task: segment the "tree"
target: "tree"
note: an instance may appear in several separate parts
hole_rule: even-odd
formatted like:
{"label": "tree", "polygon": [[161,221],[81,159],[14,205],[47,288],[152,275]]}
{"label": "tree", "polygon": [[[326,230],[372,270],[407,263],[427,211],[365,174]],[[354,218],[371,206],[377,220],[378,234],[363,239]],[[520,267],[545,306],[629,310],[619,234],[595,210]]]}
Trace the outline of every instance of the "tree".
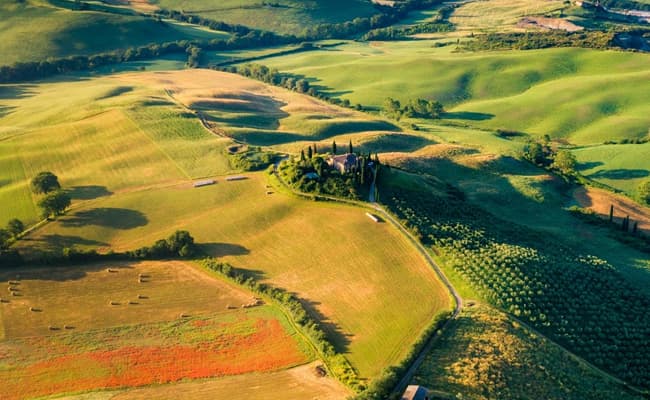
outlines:
{"label": "tree", "polygon": [[23,223],[23,222],[18,219],[14,218],[14,219],[10,220],[7,225],[7,230],[11,233],[14,238],[24,231],[25,227]]}
{"label": "tree", "polygon": [[337,153],[337,146],[335,141],[333,141],[332,146],[332,152],[335,156]]}
{"label": "tree", "polygon": [[10,240],[12,236],[10,232],[6,229],[0,229],[0,250],[5,250],[9,248]]}
{"label": "tree", "polygon": [[314,142],[313,147],[313,153],[314,155],[318,154],[318,151],[317,146]]}
{"label": "tree", "polygon": [[308,147],[307,155],[307,159],[311,160],[313,157],[313,151],[311,147]]}
{"label": "tree", "polygon": [[566,150],[559,150],[555,156],[551,167],[556,169],[566,175],[573,174],[575,170],[577,163],[575,156],[570,152]]}
{"label": "tree", "polygon": [[349,151],[348,151],[351,155],[353,152],[353,146],[351,140],[349,142]]}
{"label": "tree", "polygon": [[641,183],[637,189],[638,195],[641,201],[645,204],[650,205],[650,180]]}
{"label": "tree", "polygon": [[38,205],[43,209],[43,217],[48,218],[51,216],[55,216],[60,215],[70,206],[71,202],[70,196],[61,190],[57,190],[57,191],[49,193],[43,198],[39,201]]}
{"label": "tree", "polygon": [[167,247],[172,254],[175,255],[177,254],[183,257],[187,257],[193,255],[195,251],[195,246],[194,239],[188,231],[180,230],[170,236],[166,241]]}
{"label": "tree", "polygon": [[58,181],[58,177],[52,173],[48,171],[43,171],[45,172],[40,172],[37,176],[32,179],[31,184],[32,188],[35,193],[49,193],[60,189],[61,187]]}
{"label": "tree", "polygon": [[301,150],[300,155],[300,161],[303,162],[305,161],[305,155],[304,150]]}
{"label": "tree", "polygon": [[401,103],[397,100],[390,98],[385,98],[382,108],[384,112],[388,117],[393,118],[399,120],[401,116]]}
{"label": "tree", "polygon": [[614,204],[610,205],[609,217],[609,221],[610,223],[613,222],[614,206],[612,205]]}

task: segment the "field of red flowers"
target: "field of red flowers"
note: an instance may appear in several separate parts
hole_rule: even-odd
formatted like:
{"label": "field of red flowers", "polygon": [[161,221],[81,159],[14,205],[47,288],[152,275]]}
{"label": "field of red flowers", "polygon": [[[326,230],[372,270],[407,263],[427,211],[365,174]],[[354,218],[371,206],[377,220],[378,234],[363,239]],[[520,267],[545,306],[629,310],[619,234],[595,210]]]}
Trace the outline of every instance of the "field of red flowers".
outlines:
{"label": "field of red flowers", "polygon": [[0,399],[17,400],[60,393],[85,391],[104,388],[133,387],[191,379],[277,370],[300,364],[310,360],[301,345],[288,330],[282,315],[270,305],[211,317],[181,319],[173,322],[115,328],[75,333],[65,333],[0,342]]}

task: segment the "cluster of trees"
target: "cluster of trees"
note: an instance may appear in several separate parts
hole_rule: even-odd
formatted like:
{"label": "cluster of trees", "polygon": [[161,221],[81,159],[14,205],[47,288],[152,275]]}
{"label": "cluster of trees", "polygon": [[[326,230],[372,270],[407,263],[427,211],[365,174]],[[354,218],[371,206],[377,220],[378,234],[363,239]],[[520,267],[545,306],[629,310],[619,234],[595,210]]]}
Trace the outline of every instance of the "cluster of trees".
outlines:
{"label": "cluster of trees", "polygon": [[227,156],[232,168],[247,171],[255,171],[262,170],[266,168],[276,160],[277,154],[265,151],[260,147],[252,146],[245,149],[233,153],[226,150]]}
{"label": "cluster of trees", "polygon": [[193,41],[183,40],[117,50],[94,55],[82,55],[36,62],[26,62],[0,66],[0,83],[17,82],[38,79],[57,74],[94,69],[103,66],[117,64],[125,62],[152,59],[171,54],[188,54],[188,65],[195,66],[200,59],[200,51],[219,51],[240,49],[285,44],[293,42],[291,38],[282,37],[267,32],[251,31],[244,35],[234,35],[227,39],[215,39],[207,41]]}
{"label": "cluster of trees", "polygon": [[631,220],[629,215],[622,217],[620,223],[616,222],[614,218],[614,207],[611,205],[609,219],[604,219],[591,210],[582,208],[575,206],[570,207],[569,210],[572,214],[588,224],[609,229],[608,236],[624,244],[643,252],[650,254],[650,237],[642,233],[638,228],[638,221]]}
{"label": "cluster of trees", "polygon": [[282,74],[279,71],[260,64],[245,64],[247,65],[225,67],[221,69],[226,72],[235,73],[273,85],[286,88],[301,93],[308,94],[314,96],[318,95],[317,91],[311,87],[308,80],[301,78],[294,77],[290,75]]}
{"label": "cluster of trees", "polygon": [[274,288],[257,281],[253,275],[248,273],[244,270],[233,268],[230,264],[221,263],[214,259],[208,258],[202,261],[203,266],[226,277],[258,294],[269,297],[278,303],[288,312],[304,334],[308,336],[319,351],[321,356],[326,362],[330,370],[338,379],[351,388],[359,390],[363,387],[356,372],[342,354],[338,354],[319,324],[306,310],[299,299],[292,294],[280,288]]}
{"label": "cluster of trees", "polygon": [[639,199],[642,203],[646,205],[650,205],[650,180],[647,180],[641,183],[640,183],[637,189],[637,195]]}
{"label": "cluster of trees", "polygon": [[[307,147],[307,151],[301,150],[299,157],[285,160],[279,165],[279,174],[285,182],[301,192],[318,194],[358,200],[365,193],[370,189],[372,183],[376,180],[382,165],[377,155],[355,153],[351,141],[347,145],[348,154],[354,154],[357,163],[352,166],[348,172],[342,173],[338,170],[329,166],[326,160],[330,155],[320,155],[315,145]],[[336,155],[338,149],[335,140],[332,144],[332,150],[330,154]]]}
{"label": "cluster of trees", "polygon": [[635,10],[650,11],[650,4],[648,3],[629,0],[599,0],[600,4],[608,8],[613,8],[631,10]]}
{"label": "cluster of trees", "polygon": [[511,49],[522,50],[538,49],[562,47],[577,47],[601,49],[605,49],[617,47],[615,43],[616,33],[612,32],[586,31],[574,32],[550,31],[549,32],[501,33],[492,33],[475,36],[474,40],[462,42],[465,50],[473,51],[488,50],[507,50]]}
{"label": "cluster of trees", "polygon": [[166,239],[157,240],[152,246],[146,246],[136,250],[130,251],[126,253],[129,258],[140,259],[160,259],[178,257],[187,258],[196,255],[198,250],[193,238],[188,231],[182,230],[178,230],[171,235]]}
{"label": "cluster of trees", "polygon": [[403,107],[400,101],[389,97],[384,102],[382,108],[384,114],[390,118],[398,120],[404,117],[415,118],[438,119],[444,114],[444,106],[439,101],[423,99],[410,99]]}
{"label": "cluster of trees", "polygon": [[58,177],[51,172],[47,171],[43,171],[33,178],[31,182],[31,186],[34,193],[41,195],[43,195],[38,202],[38,206],[42,208],[42,214],[43,218],[55,217],[63,214],[67,208],[71,205],[71,198],[61,187],[58,181]]}
{"label": "cluster of trees", "polygon": [[505,221],[478,207],[454,198],[433,195],[403,188],[395,189],[385,185],[383,196],[389,209],[427,244],[433,246],[448,260],[448,264],[491,304],[525,321],[596,365],[633,384],[650,388],[650,367],[647,362],[650,357],[650,315],[646,312],[650,304],[650,298],[629,282],[607,262],[564,243],[562,239],[546,233],[539,233],[524,226]]}
{"label": "cluster of trees", "polygon": [[425,33],[449,32],[454,30],[454,26],[447,19],[454,9],[454,6],[443,6],[438,11],[437,15],[433,18],[423,23],[415,25],[403,27],[394,27],[390,26],[383,28],[373,29],[365,33],[362,37],[363,40],[371,41],[374,40],[403,40],[413,35]]}
{"label": "cluster of trees", "polygon": [[543,140],[530,141],[524,146],[523,153],[523,158],[538,166],[551,169],[562,175],[567,176],[574,175],[576,171],[577,161],[574,155],[570,151],[563,149],[557,150],[551,146],[550,137],[546,134]]}

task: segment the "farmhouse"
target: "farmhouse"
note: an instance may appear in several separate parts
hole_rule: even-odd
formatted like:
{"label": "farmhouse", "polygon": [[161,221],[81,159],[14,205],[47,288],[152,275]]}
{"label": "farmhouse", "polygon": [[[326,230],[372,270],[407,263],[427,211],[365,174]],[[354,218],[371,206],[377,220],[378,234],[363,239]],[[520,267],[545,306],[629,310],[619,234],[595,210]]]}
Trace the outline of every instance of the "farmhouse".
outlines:
{"label": "farmhouse", "polygon": [[428,394],[428,390],[422,386],[416,385],[409,385],[401,397],[401,400],[429,400]]}
{"label": "farmhouse", "polygon": [[345,173],[349,173],[353,167],[357,165],[357,155],[350,153],[345,154],[337,156],[330,156],[327,161],[328,165],[333,168],[337,170],[343,174]]}

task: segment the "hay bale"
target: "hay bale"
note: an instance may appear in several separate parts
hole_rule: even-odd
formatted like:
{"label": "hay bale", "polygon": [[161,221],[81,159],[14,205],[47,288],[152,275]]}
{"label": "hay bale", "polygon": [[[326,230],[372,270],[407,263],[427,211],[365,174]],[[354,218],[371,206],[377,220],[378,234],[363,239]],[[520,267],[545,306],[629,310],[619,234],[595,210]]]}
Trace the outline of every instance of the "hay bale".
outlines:
{"label": "hay bale", "polygon": [[127,304],[132,305],[138,305],[139,303],[135,301],[129,301],[129,303]]}
{"label": "hay bale", "polygon": [[115,301],[111,301],[108,303],[112,306],[116,306],[121,304],[120,303]]}
{"label": "hay bale", "polygon": [[66,330],[70,330],[75,329],[75,327],[70,325],[64,325],[64,329]]}
{"label": "hay bale", "polygon": [[35,312],[42,312],[42,309],[33,307],[30,307],[30,311]]}
{"label": "hay bale", "polygon": [[138,277],[141,278],[145,278],[143,279],[150,278],[150,275],[148,274],[139,274]]}
{"label": "hay bale", "polygon": [[109,268],[108,267],[107,272],[111,273],[115,273],[119,272],[115,269]]}
{"label": "hay bale", "polygon": [[4,299],[0,298],[0,303],[9,303],[9,300],[8,299]]}
{"label": "hay bale", "polygon": [[11,295],[16,297],[20,296],[20,293],[16,292],[11,292]]}
{"label": "hay bale", "polygon": [[16,281],[9,281],[8,283],[9,285],[13,285],[15,286],[20,285],[20,282]]}
{"label": "hay bale", "polygon": [[189,318],[190,316],[190,315],[183,313],[182,313],[178,316],[181,318]]}
{"label": "hay bale", "polygon": [[54,326],[50,326],[47,328],[51,331],[57,331],[61,329],[59,328]]}
{"label": "hay bale", "polygon": [[139,294],[138,297],[138,299],[148,299],[148,296],[143,295]]}
{"label": "hay bale", "polygon": [[10,292],[16,292],[20,291],[20,289],[10,286],[8,288],[9,293]]}

